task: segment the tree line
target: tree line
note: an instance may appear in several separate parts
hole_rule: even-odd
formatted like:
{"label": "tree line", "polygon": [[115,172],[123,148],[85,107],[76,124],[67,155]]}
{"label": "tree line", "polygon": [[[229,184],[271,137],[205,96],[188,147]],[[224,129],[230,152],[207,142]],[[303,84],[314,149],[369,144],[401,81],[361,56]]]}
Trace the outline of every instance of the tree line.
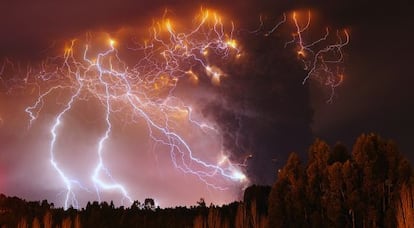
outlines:
{"label": "tree line", "polygon": [[85,208],[79,210],[72,208],[65,210],[62,208],[56,208],[45,200],[41,202],[40,201],[28,202],[22,199],[15,197],[10,197],[0,194],[0,227],[11,227],[26,228],[31,227],[35,228],[42,227],[48,228],[53,227],[69,228],[92,227],[186,227],[267,227],[268,223],[267,210],[268,200],[268,196],[270,192],[270,186],[251,186],[245,190],[244,201],[236,202],[221,206],[211,205],[207,206],[203,198],[200,199],[195,206],[187,207],[163,208],[155,207],[153,199],[148,198],[142,204],[138,201],[134,201],[131,206],[126,208],[123,206],[115,207],[113,202],[88,202]]}

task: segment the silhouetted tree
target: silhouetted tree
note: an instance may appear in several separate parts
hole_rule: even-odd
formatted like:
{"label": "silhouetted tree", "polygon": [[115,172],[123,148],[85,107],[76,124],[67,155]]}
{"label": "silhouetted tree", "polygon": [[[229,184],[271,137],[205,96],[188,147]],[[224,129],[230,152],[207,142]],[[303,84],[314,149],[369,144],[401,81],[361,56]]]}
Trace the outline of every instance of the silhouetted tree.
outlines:
{"label": "silhouetted tree", "polygon": [[306,212],[305,203],[305,198],[304,171],[300,159],[296,153],[291,153],[285,166],[278,174],[278,178],[271,190],[269,198],[269,223],[270,227],[304,227],[305,225]]}
{"label": "silhouetted tree", "polygon": [[133,201],[133,202],[131,206],[131,209],[135,211],[136,210],[140,209],[141,207],[141,203],[137,200]]}
{"label": "silhouetted tree", "polygon": [[206,206],[206,204],[204,198],[200,198],[199,202],[198,200],[197,202],[197,206],[200,207],[205,208]]}
{"label": "silhouetted tree", "polygon": [[325,205],[327,205],[326,198],[322,198],[326,193],[328,185],[327,175],[327,171],[328,161],[331,155],[330,148],[327,143],[317,138],[314,143],[310,146],[308,156],[309,157],[308,162],[306,169],[306,177],[307,181],[306,188],[306,194],[307,200],[309,207],[307,211],[308,221],[312,226],[317,227],[326,226],[325,221],[327,221],[326,216],[326,209]]}
{"label": "silhouetted tree", "polygon": [[325,204],[327,219],[327,225],[333,227],[344,227],[346,223],[346,216],[348,212],[345,206],[345,184],[343,172],[343,164],[338,161],[334,163],[327,168],[328,182],[329,183],[328,188],[323,197],[326,201],[326,206]]}
{"label": "silhouetted tree", "polygon": [[44,215],[43,218],[43,224],[44,228],[52,228],[52,218],[53,220],[51,212],[48,210],[47,210]]}
{"label": "silhouetted tree", "polygon": [[338,162],[343,163],[350,159],[351,157],[346,147],[346,146],[341,143],[338,143],[333,147],[332,152],[329,157],[328,164],[329,165],[334,164],[332,163]]}
{"label": "silhouetted tree", "polygon": [[362,217],[362,225],[376,227],[380,224],[384,224],[387,210],[391,209],[390,208],[387,198],[393,197],[389,193],[389,188],[393,181],[390,177],[394,177],[393,172],[389,168],[395,165],[397,157],[397,152],[389,143],[377,135],[373,134],[363,134],[357,139],[352,152],[359,172],[362,179],[361,193],[363,205],[361,209]]}
{"label": "silhouetted tree", "polygon": [[146,198],[144,201],[144,208],[147,209],[155,209],[155,204],[154,199],[150,198]]}
{"label": "silhouetted tree", "polygon": [[413,189],[410,185],[404,184],[401,189],[400,194],[398,198],[399,199],[395,201],[396,207],[396,224],[398,228],[407,228],[414,227],[414,207],[413,209],[414,201],[414,193]]}
{"label": "silhouetted tree", "polygon": [[35,228],[40,228],[41,227],[40,224],[39,219],[36,217],[35,217],[32,222],[32,226],[30,227]]}

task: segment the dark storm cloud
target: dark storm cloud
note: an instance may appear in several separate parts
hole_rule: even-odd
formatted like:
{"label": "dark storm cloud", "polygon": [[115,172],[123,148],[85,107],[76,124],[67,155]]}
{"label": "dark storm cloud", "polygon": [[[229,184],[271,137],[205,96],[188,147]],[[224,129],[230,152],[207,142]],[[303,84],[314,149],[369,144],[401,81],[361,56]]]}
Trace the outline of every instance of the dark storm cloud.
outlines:
{"label": "dark storm cloud", "polygon": [[240,62],[226,71],[232,76],[224,79],[219,89],[222,99],[207,105],[205,109],[206,115],[212,115],[222,128],[226,147],[231,150],[236,157],[248,158],[247,162],[249,175],[255,183],[270,184],[274,180],[277,168],[284,162],[288,153],[294,151],[304,154],[305,147],[310,141],[311,137],[310,126],[312,119],[312,111],[310,106],[308,86],[300,84],[306,74],[290,49],[284,49],[285,40],[276,36],[264,36],[263,33],[254,34],[246,33],[240,33],[239,38],[246,54]]}

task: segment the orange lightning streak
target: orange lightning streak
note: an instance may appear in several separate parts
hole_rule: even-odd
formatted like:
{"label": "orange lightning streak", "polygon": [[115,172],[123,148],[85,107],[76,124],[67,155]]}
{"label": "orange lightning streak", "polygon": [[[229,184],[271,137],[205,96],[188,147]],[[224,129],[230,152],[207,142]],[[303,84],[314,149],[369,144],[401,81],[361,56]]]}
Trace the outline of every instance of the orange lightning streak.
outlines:
{"label": "orange lightning streak", "polygon": [[304,69],[309,72],[302,82],[304,83],[309,79],[314,79],[323,85],[331,88],[331,95],[327,102],[332,102],[334,96],[335,88],[339,86],[343,81],[344,77],[343,70],[340,66],[344,60],[342,48],[349,44],[349,34],[347,30],[339,31],[336,32],[336,38],[333,43],[323,44],[323,42],[329,42],[330,33],[328,28],[325,29],[325,34],[320,38],[312,42],[304,42],[304,33],[309,30],[311,19],[311,14],[309,10],[306,25],[301,26],[297,18],[296,12],[293,12],[292,17],[296,30],[292,36],[292,40],[286,43],[285,46],[293,43],[297,45],[299,49],[297,53],[298,58],[304,63]]}

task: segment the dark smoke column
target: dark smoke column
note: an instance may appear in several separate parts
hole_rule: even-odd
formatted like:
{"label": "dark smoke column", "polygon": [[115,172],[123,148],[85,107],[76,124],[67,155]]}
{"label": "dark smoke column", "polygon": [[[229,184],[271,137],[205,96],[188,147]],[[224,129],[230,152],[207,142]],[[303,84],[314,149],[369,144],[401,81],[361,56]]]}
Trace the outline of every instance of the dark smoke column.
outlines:
{"label": "dark smoke column", "polygon": [[205,114],[212,116],[220,125],[223,132],[226,149],[231,150],[235,157],[247,158],[248,170],[249,177],[253,183],[262,184],[269,184],[273,183],[278,168],[284,164],[288,154],[294,150],[303,156],[312,137],[310,126],[312,119],[312,112],[309,99],[309,84],[301,84],[306,73],[290,48],[284,48],[284,41],[277,37],[245,33],[240,39],[246,54],[237,65],[226,71],[232,76],[225,79],[219,88],[222,99],[211,103],[205,108]]}

